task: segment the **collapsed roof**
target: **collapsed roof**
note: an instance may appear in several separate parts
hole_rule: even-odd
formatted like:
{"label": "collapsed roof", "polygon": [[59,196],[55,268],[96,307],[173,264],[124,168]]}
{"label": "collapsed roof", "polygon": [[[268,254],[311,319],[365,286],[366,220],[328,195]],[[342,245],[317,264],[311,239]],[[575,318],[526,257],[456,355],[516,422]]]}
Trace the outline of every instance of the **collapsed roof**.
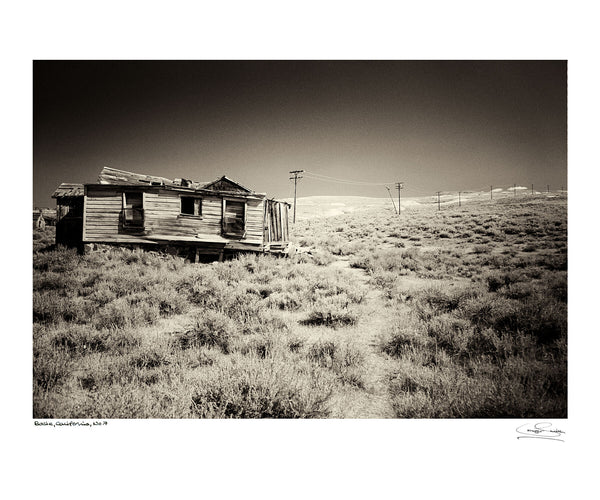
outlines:
{"label": "collapsed roof", "polygon": [[[235,191],[243,192],[251,195],[256,194],[254,191],[225,176],[209,182],[198,182],[181,178],[170,179],[162,177],[135,173],[104,166],[98,177],[98,184],[106,185],[146,186],[172,188],[185,188],[195,190],[228,191],[233,187]],[[62,183],[55,191],[51,197],[55,198],[79,197],[84,195],[84,184]]]}
{"label": "collapsed roof", "polygon": [[98,180],[100,184],[127,185],[140,185],[140,184],[152,186],[179,187],[191,188],[196,190],[203,189],[210,189],[219,186],[224,180],[228,183],[233,184],[236,188],[249,193],[253,193],[253,191],[230,179],[225,176],[223,176],[213,181],[207,182],[199,182],[181,178],[176,178],[172,180],[164,177],[133,173],[105,166],[100,173]]}

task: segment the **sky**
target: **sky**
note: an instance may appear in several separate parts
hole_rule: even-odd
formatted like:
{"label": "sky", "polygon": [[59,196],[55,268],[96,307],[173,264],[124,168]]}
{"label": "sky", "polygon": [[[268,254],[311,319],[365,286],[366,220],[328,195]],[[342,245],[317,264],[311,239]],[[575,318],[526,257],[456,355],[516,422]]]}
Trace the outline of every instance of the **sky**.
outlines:
{"label": "sky", "polygon": [[256,191],[283,199],[294,195],[289,170],[306,170],[306,174],[298,182],[298,196],[331,195],[387,197],[385,184],[404,183],[403,197],[420,196],[443,192],[489,189],[489,185],[507,187],[516,184],[541,190],[567,188],[567,61],[67,61],[33,61],[33,203],[35,207],[55,207],[51,194],[61,182],[94,183],[103,166],[171,178],[181,177],[198,181],[209,181],[225,175]]}

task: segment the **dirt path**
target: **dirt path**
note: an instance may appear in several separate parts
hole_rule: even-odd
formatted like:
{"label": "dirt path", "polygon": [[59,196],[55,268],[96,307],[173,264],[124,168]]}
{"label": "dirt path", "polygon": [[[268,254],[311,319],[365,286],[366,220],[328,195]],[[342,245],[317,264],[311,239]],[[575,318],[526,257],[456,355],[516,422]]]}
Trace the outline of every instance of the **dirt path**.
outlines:
{"label": "dirt path", "polygon": [[339,395],[334,403],[337,410],[334,418],[394,418],[395,414],[391,405],[388,390],[388,381],[393,368],[394,362],[381,352],[379,345],[379,339],[393,323],[397,313],[394,309],[386,305],[386,300],[381,291],[369,283],[369,277],[364,270],[350,267],[348,260],[340,259],[330,265],[334,268],[341,269],[355,280],[360,282],[369,289],[362,306],[359,323],[353,330],[351,334],[351,339],[365,355],[364,365],[365,369],[364,388],[360,389],[355,388]]}

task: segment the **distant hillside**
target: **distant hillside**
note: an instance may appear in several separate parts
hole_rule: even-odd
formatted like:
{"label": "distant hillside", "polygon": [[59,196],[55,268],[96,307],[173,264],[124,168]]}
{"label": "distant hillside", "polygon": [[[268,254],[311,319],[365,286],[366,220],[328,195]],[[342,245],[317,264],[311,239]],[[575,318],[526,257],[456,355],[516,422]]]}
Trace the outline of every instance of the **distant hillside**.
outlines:
{"label": "distant hillside", "polygon": [[[320,217],[326,217],[340,215],[373,208],[382,207],[388,207],[393,210],[392,204],[390,198],[375,198],[355,196],[312,196],[308,197],[302,197],[297,199],[297,220],[302,220]],[[293,198],[284,200],[293,205]],[[293,207],[290,212],[290,218],[293,214]]]}
{"label": "distant hillside", "polygon": [[[311,196],[297,198],[297,220],[303,220],[315,218],[334,216],[378,208],[391,211],[395,210],[389,197],[333,196]],[[438,201],[437,195],[433,194],[431,196],[413,197],[401,197],[402,210],[417,210],[437,205]],[[460,193],[460,204],[478,201],[486,201],[490,199],[490,191],[466,191]],[[441,192],[439,199],[440,205],[445,206],[459,204],[459,192]],[[493,199],[500,199],[515,196],[515,188],[511,186],[506,188],[493,188]],[[516,186],[516,196],[520,197],[531,196],[529,189],[522,186]],[[546,192],[534,191],[533,196],[546,195]],[[567,193],[561,192],[548,193],[548,197]],[[293,205],[293,198],[287,198],[286,201]],[[396,209],[398,201],[395,196],[394,202]],[[293,217],[293,207],[290,211],[290,217]]]}

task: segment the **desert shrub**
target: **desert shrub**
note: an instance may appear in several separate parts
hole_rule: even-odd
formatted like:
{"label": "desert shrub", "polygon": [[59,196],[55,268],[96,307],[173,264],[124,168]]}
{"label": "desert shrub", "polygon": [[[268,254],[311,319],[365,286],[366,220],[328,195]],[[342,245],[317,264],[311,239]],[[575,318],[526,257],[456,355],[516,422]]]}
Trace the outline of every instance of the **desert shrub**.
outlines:
{"label": "desert shrub", "polygon": [[287,332],[289,328],[286,321],[268,309],[260,309],[247,321],[240,324],[241,331],[244,335],[259,334],[265,334],[276,333],[281,334]]}
{"label": "desert shrub", "polygon": [[426,334],[434,340],[436,347],[444,349],[451,355],[455,355],[465,351],[472,333],[471,323],[465,320],[453,317],[447,314],[443,314],[432,318],[426,325]]}
{"label": "desert shrub", "polygon": [[102,282],[96,286],[94,291],[86,297],[98,306],[96,307],[101,307],[115,300],[117,297],[116,293],[111,290],[104,282]]}
{"label": "desert shrub", "polygon": [[109,350],[119,354],[124,354],[141,345],[143,340],[134,332],[130,330],[111,329],[110,332],[110,336],[107,343]]}
{"label": "desert shrub", "polygon": [[33,249],[34,253],[37,252],[52,250],[54,248],[55,238],[55,228],[51,226],[47,226],[44,230],[40,230],[36,229],[33,233]]}
{"label": "desert shrub", "polygon": [[487,245],[480,244],[478,245],[474,245],[472,252],[475,254],[485,254],[490,252],[490,247]]}
{"label": "desert shrub", "polygon": [[382,351],[391,356],[396,357],[401,357],[410,351],[419,350],[423,350],[427,348],[429,344],[428,338],[415,329],[411,329],[399,327],[394,327],[391,332],[390,332],[381,339],[379,344]]}
{"label": "desert shrub", "polygon": [[221,303],[217,306],[216,310],[228,317],[236,320],[242,323],[247,323],[257,316],[260,312],[266,308],[265,304],[258,296],[246,294],[240,291],[234,291],[226,295],[223,299]]}
{"label": "desert shrub", "polygon": [[518,335],[516,334],[533,335],[540,343],[549,343],[566,336],[567,324],[566,304],[562,303],[537,293],[526,296],[526,300],[518,301],[501,297],[485,297],[468,301],[466,302],[460,314],[479,327],[492,328],[499,334]]}
{"label": "desert shrub", "polygon": [[51,290],[55,292],[59,292],[69,288],[72,282],[72,280],[65,274],[52,271],[41,273],[36,271],[33,276],[33,290],[38,291]]}
{"label": "desert shrub", "polygon": [[406,250],[402,250],[394,248],[375,252],[362,252],[356,255],[350,262],[351,267],[363,269],[372,273],[378,270],[400,272],[398,273],[409,271],[415,272],[419,270],[421,266],[420,259],[421,257],[418,249],[412,248]]}
{"label": "desert shrub", "polygon": [[85,354],[95,352],[104,352],[109,350],[110,332],[106,330],[100,331],[88,325],[65,325],[52,332],[51,337],[51,342],[54,347],[64,349],[72,353],[81,354]]}
{"label": "desert shrub", "polygon": [[78,323],[85,323],[93,316],[94,310],[93,304],[89,301],[82,297],[59,296],[47,291],[41,293],[36,291],[33,295],[33,320],[37,322],[49,324],[57,323],[62,321]]}
{"label": "desert shrub", "polygon": [[270,295],[267,301],[267,305],[270,307],[275,308],[282,310],[295,311],[301,308],[301,300],[297,293],[285,292],[277,292]]}
{"label": "desert shrub", "polygon": [[496,318],[501,317],[509,316],[515,308],[515,301],[510,300],[500,296],[487,294],[479,297],[474,297],[467,300],[461,305],[460,316],[472,322],[475,326],[483,328],[493,327],[495,322]]}
{"label": "desert shrub", "polygon": [[189,308],[189,303],[185,296],[179,293],[175,289],[164,285],[155,285],[148,290],[149,296],[147,300],[149,303],[158,307],[159,315],[165,317],[185,313]]}
{"label": "desert shrub", "polygon": [[558,301],[566,303],[568,296],[568,283],[566,273],[562,273],[557,275],[552,276],[548,281],[548,289],[551,296]]}
{"label": "desert shrub", "polygon": [[49,271],[59,273],[67,273],[73,270],[80,261],[80,257],[78,254],[76,249],[72,249],[61,247],[59,247],[51,251],[44,253],[40,252],[35,255],[33,266],[35,270],[42,271]]}
{"label": "desert shrub", "polygon": [[269,332],[264,333],[250,334],[240,336],[235,338],[231,345],[231,351],[240,353],[246,356],[249,355],[255,356],[261,359],[270,358],[277,356],[282,352],[287,350],[287,345],[280,335]]}
{"label": "desert shrub", "polygon": [[499,276],[495,275],[490,275],[486,277],[489,292],[495,292],[497,291],[504,286],[506,286],[506,284],[503,279]]}
{"label": "desert shrub", "polygon": [[60,350],[45,348],[47,349],[34,350],[33,373],[33,378],[35,386],[34,390],[50,391],[61,384],[67,377],[70,372],[69,355]]}
{"label": "desert shrub", "polygon": [[336,351],[338,347],[334,341],[320,341],[310,346],[307,353],[307,357],[310,361],[315,362],[321,366],[332,366]]}
{"label": "desert shrub", "polygon": [[390,271],[385,271],[380,269],[374,272],[369,281],[372,284],[379,288],[384,290],[388,290],[393,288],[397,285],[398,277],[399,277],[397,273]]}
{"label": "desert shrub", "polygon": [[149,303],[144,300],[148,295],[138,297],[132,296],[119,298],[99,308],[94,317],[94,324],[98,329],[107,328],[122,328],[154,323],[160,316],[158,305]]}
{"label": "desert shrub", "polygon": [[304,339],[298,336],[293,336],[287,339],[287,346],[290,352],[297,353],[301,350],[305,343]]}
{"label": "desert shrub", "polygon": [[238,259],[233,261],[217,263],[212,263],[211,270],[218,281],[220,281],[228,286],[234,286],[242,281],[247,271],[245,268],[244,263]]}
{"label": "desert shrub", "polygon": [[528,297],[535,292],[535,288],[532,284],[528,283],[515,283],[507,288],[503,289],[500,293],[505,297],[509,299],[518,300],[522,300]]}
{"label": "desert shrub", "polygon": [[463,353],[467,357],[486,356],[497,358],[503,354],[502,345],[500,339],[492,329],[487,328],[473,333],[468,339],[466,345],[466,349]]}
{"label": "desert shrub", "polygon": [[300,324],[308,326],[325,326],[333,328],[337,328],[355,325],[358,319],[355,314],[345,311],[330,311],[315,310],[308,314],[307,318],[300,320]]}
{"label": "desert shrub", "polygon": [[188,368],[193,369],[206,366],[212,366],[216,361],[210,350],[203,349],[196,352],[187,359],[186,365]]}
{"label": "desert shrub", "polygon": [[159,367],[170,363],[167,355],[159,349],[151,348],[145,348],[133,354],[130,358],[129,365],[139,368],[146,369]]}
{"label": "desert shrub", "polygon": [[486,399],[476,408],[471,412],[471,416],[477,418],[485,417],[498,418],[537,418],[541,415],[550,418],[565,418],[567,410],[567,379],[566,360],[553,363],[544,363],[520,356],[516,356],[508,359],[504,364],[504,369],[493,372],[492,390]]}
{"label": "desert shrub", "polygon": [[201,316],[197,318],[194,325],[182,333],[178,333],[175,337],[175,341],[180,348],[185,349],[192,347],[208,346],[209,347],[218,347],[225,353],[229,352],[232,339],[238,330],[236,324],[228,317],[222,313],[214,311],[208,310]]}
{"label": "desert shrub", "polygon": [[360,253],[350,260],[350,267],[354,268],[367,270],[371,270],[372,266],[372,256],[367,253]]}
{"label": "desert shrub", "polygon": [[190,302],[196,305],[200,305],[214,309],[218,308],[220,304],[228,293],[228,289],[227,285],[209,277],[200,275],[196,277],[186,277],[179,281],[176,286],[178,290],[187,292]]}
{"label": "desert shrub", "polygon": [[445,313],[450,313],[460,308],[464,304],[475,297],[478,297],[481,293],[479,289],[475,288],[460,288],[445,290],[439,287],[431,287],[420,292],[416,295],[415,310],[419,318],[423,321],[427,321],[437,315]]}
{"label": "desert shrub", "polygon": [[327,404],[331,394],[331,380],[323,375],[321,371],[291,364],[283,359],[264,361],[250,357],[240,359],[236,359],[236,363],[227,363],[220,367],[210,367],[198,382],[191,399],[191,409],[194,414],[202,418],[322,418],[329,415]]}
{"label": "desert shrub", "polygon": [[320,340],[311,345],[308,349],[306,356],[308,360],[320,367],[331,369],[338,377],[342,383],[359,387],[364,387],[364,367],[365,357],[364,352],[351,343],[337,343],[333,341],[325,340]]}
{"label": "desert shrub", "polygon": [[274,347],[274,342],[272,338],[267,336],[262,336],[253,340],[250,345],[251,350],[259,357],[264,359],[268,356],[272,355]]}
{"label": "desert shrub", "polygon": [[566,337],[567,329],[567,315],[566,304],[535,294],[523,302],[519,302],[510,313],[505,313],[494,318],[494,329],[501,333],[513,333],[517,332],[534,336],[541,344],[548,344],[560,338]]}
{"label": "desert shrub", "polygon": [[310,255],[311,261],[315,264],[319,266],[326,266],[335,260],[331,253],[325,251],[320,249],[316,249],[311,251]]}
{"label": "desert shrub", "polygon": [[392,405],[398,418],[460,418],[471,417],[479,411],[493,392],[495,385],[488,379],[481,379],[475,380],[468,377],[460,370],[453,367],[432,369],[427,367],[418,367],[402,365],[401,370],[394,375],[390,382],[390,391],[392,398]]}
{"label": "desert shrub", "polygon": [[559,254],[557,255],[541,257],[536,260],[536,264],[547,269],[551,271],[567,271],[568,266],[567,255],[565,254]]}

